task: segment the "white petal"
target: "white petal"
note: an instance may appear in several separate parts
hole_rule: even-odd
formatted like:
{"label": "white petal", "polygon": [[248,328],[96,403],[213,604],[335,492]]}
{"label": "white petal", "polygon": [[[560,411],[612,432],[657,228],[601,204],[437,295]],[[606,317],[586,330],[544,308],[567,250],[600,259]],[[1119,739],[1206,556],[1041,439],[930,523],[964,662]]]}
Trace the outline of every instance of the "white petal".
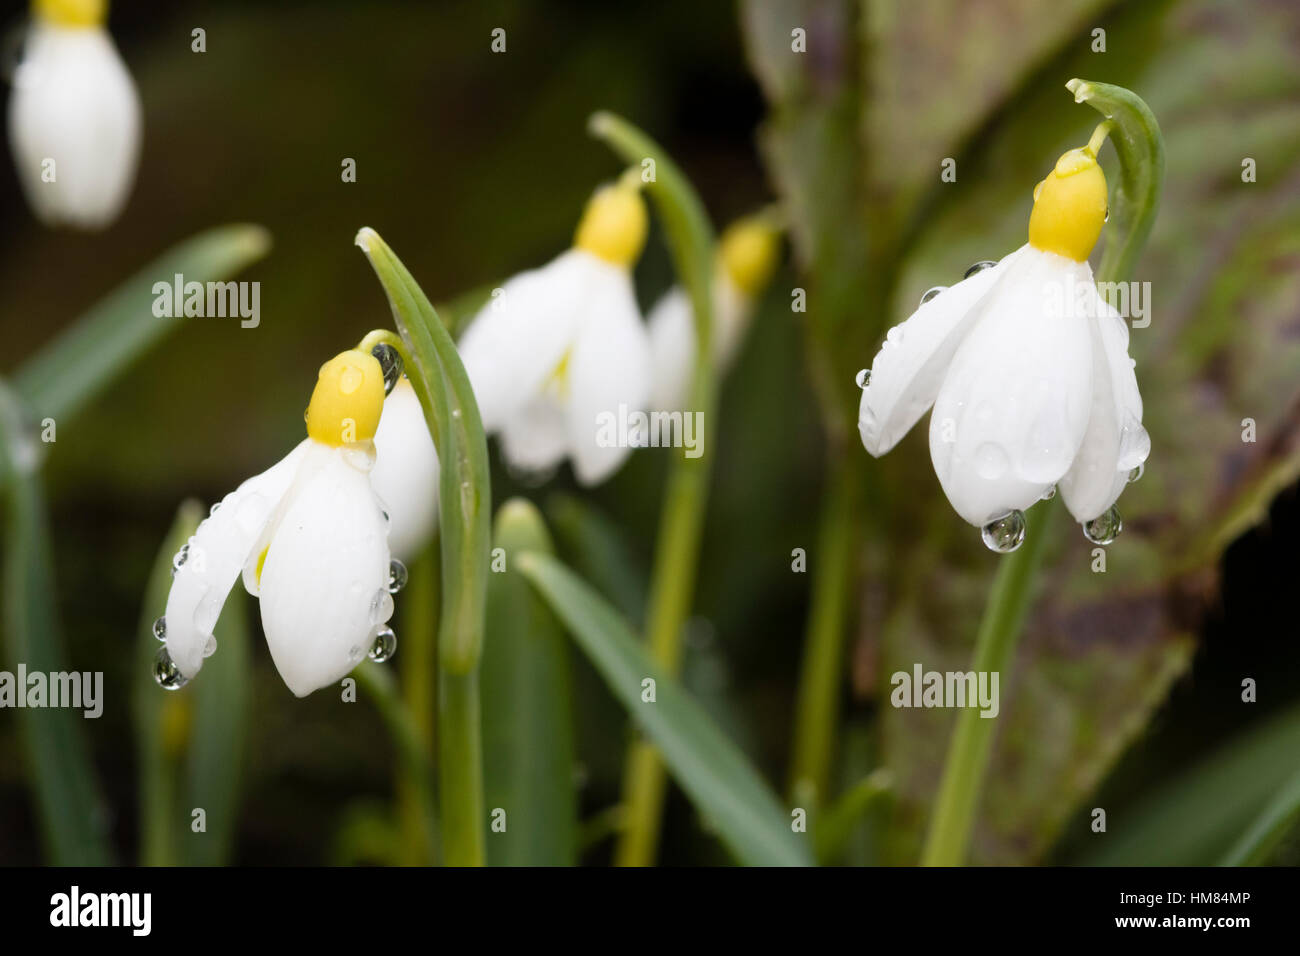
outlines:
{"label": "white petal", "polygon": [[501,448],[503,459],[515,473],[532,476],[546,476],[561,464],[570,449],[564,409],[553,395],[542,394],[517,411],[501,431]]}
{"label": "white petal", "polygon": [[598,258],[579,250],[570,250],[543,267],[512,277],[473,320],[460,339],[458,349],[474,390],[485,429],[491,433],[499,429],[547,383],[573,342],[591,275],[604,265]]}
{"label": "white petal", "polygon": [[617,422],[620,416],[645,411],[650,398],[650,342],[637,305],[629,273],[624,269],[603,263],[601,272],[590,276],[578,338],[570,354],[567,373],[566,417],[572,463],[578,480],[587,486],[601,482],[617,469],[631,449],[625,445],[601,440],[602,423],[609,415]]}
{"label": "white petal", "polygon": [[982,308],[983,318],[971,329],[956,352],[934,406],[930,429],[931,456],[937,475],[954,509],[976,527],[1013,509],[1025,510],[1068,472],[1086,431],[1092,397],[1091,318],[1078,308],[1065,308],[1062,297],[1082,283],[1093,286],[1088,265],[1029,248],[1006,274]]}
{"label": "white petal", "polygon": [[192,678],[200,669],[218,617],[230,590],[294,479],[306,450],[311,443],[308,438],[272,468],[244,482],[220,502],[216,511],[200,523],[190,542],[185,563],[176,571],[165,610],[167,651],[185,678]]}
{"label": "white petal", "polygon": [[1023,247],[1003,258],[998,264],[961,281],[920,306],[907,320],[891,329],[873,361],[869,386],[863,392],[860,404],[859,430],[864,446],[876,458],[891,450],[934,403],[954,353],[981,316],[987,313],[986,298],[1028,247]]}
{"label": "white petal", "polygon": [[1142,403],[1132,361],[1128,354],[1129,329],[1118,313],[1098,296],[1095,307],[1099,316],[1091,325],[1094,385],[1092,407],[1087,431],[1073,466],[1060,482],[1062,497],[1073,516],[1084,524],[1103,514],[1114,504],[1127,482],[1130,471],[1144,462],[1150,450],[1150,439],[1142,425]]}
{"label": "white petal", "polygon": [[[124,204],[135,176],[140,141],[141,109],[135,86],[106,29],[65,29],[38,21],[28,36],[26,57],[16,72],[9,107],[9,130],[19,176],[30,204],[41,220],[53,225],[65,223],[84,228],[100,228],[116,217]],[[54,182],[43,181],[44,161],[53,160]]]}
{"label": "white petal", "polygon": [[384,519],[367,473],[350,463],[345,449],[331,449],[325,461],[293,489],[286,509],[272,539],[263,564],[260,582],[261,617],[272,659],[289,689],[299,697],[339,680],[368,655],[375,629],[392,615],[392,600],[387,590],[390,556]]}
{"label": "white petal", "polygon": [[376,461],[370,475],[372,486],[390,515],[389,547],[398,558],[409,561],[420,553],[436,525],[438,513],[437,497],[439,476],[439,465],[435,446],[429,433],[419,400],[408,378],[402,377],[385,401],[379,425],[375,435]]}
{"label": "white petal", "polygon": [[715,274],[712,286],[713,291],[715,327],[712,331],[712,348],[715,365],[720,375],[725,373],[733,363],[743,341],[753,312],[754,301],[737,286],[725,269],[718,269]]}
{"label": "white petal", "polygon": [[686,409],[696,350],[693,313],[687,293],[680,287],[674,286],[654,305],[646,319],[650,343],[653,384],[650,406],[654,410],[677,411]]}

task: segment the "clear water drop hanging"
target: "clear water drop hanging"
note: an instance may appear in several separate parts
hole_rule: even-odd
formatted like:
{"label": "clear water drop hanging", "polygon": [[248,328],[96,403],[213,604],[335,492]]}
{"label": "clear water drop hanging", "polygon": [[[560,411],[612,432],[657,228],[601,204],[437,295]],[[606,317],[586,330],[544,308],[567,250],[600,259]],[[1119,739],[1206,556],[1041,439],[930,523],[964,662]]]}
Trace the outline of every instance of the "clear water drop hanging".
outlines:
{"label": "clear water drop hanging", "polygon": [[1024,513],[1015,509],[983,525],[981,531],[983,542],[990,550],[1000,554],[1010,553],[1020,547],[1024,540],[1026,531],[1026,525]]}
{"label": "clear water drop hanging", "polygon": [[189,556],[190,546],[188,543],[183,545],[173,558],[172,565],[172,575],[174,576],[184,566]]}
{"label": "clear water drop hanging", "polygon": [[947,289],[945,286],[935,286],[927,290],[922,296],[919,304],[923,305],[930,301]]}
{"label": "clear water drop hanging", "polygon": [[203,650],[203,657],[208,658],[214,655],[216,652],[218,644],[214,636],[208,635],[205,642]]}
{"label": "clear water drop hanging", "polygon": [[1103,545],[1110,545],[1123,529],[1122,519],[1117,509],[1113,505],[1107,512],[1082,525],[1085,537],[1094,544]]}
{"label": "clear water drop hanging", "polygon": [[386,343],[379,343],[372,348],[371,353],[380,364],[384,382],[385,394],[390,394],[402,376],[403,370],[403,361],[399,352],[394,346]]}
{"label": "clear water drop hanging", "polygon": [[155,680],[159,686],[166,690],[177,690],[184,686],[189,681],[180,671],[172,660],[168,650],[164,647],[159,650],[155,658],[153,671]]}
{"label": "clear water drop hanging", "polygon": [[855,378],[857,386],[861,389],[865,389],[869,386],[871,377],[871,370],[868,368],[862,368],[857,374]]}
{"label": "clear water drop hanging", "polygon": [[160,616],[153,622],[152,629],[153,636],[159,641],[166,642],[166,621],[165,616]]}
{"label": "clear water drop hanging", "polygon": [[397,559],[393,559],[390,561],[388,582],[387,587],[390,594],[398,594],[406,584],[408,579],[408,572],[404,563]]}
{"label": "clear water drop hanging", "polygon": [[1137,481],[1144,475],[1144,463],[1140,463],[1128,473],[1127,483],[1132,483]]}
{"label": "clear water drop hanging", "polygon": [[1054,499],[1057,493],[1057,489],[1055,485],[1053,485],[1042,495],[1040,499],[1045,501]]}
{"label": "clear water drop hanging", "polygon": [[369,659],[376,663],[384,663],[391,659],[396,652],[397,640],[394,632],[390,627],[384,626],[377,629],[374,635],[374,639],[368,654]]}
{"label": "clear water drop hanging", "polygon": [[373,595],[370,603],[368,620],[372,627],[381,625],[391,618],[394,608],[394,604],[392,596],[386,588],[382,588]]}
{"label": "clear water drop hanging", "polygon": [[964,278],[969,278],[978,273],[994,267],[998,264],[996,260],[981,260],[971,265],[965,272]]}

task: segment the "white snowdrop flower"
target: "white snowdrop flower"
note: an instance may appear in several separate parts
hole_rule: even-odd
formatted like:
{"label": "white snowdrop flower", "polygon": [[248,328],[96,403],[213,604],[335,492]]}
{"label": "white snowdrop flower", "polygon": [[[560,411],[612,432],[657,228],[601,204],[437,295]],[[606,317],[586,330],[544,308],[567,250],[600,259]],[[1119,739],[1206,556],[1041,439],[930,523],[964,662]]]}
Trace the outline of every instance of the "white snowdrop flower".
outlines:
{"label": "white snowdrop flower", "polygon": [[160,685],[173,690],[192,678],[217,647],[213,632],[228,593],[240,575],[248,592],[260,598],[261,619],[272,659],[289,689],[299,697],[338,681],[368,655],[379,661],[392,655],[396,641],[386,624],[393,611],[392,593],[405,578],[404,569],[391,561],[386,517],[370,481],[375,458],[374,440],[384,401],[383,371],[374,356],[356,350],[342,353],[322,366],[306,415],[308,437],[274,467],[244,482],[213,509],[175,559],[173,580],[164,615],[155,625],[155,634],[166,643],[158,657],[155,675]]}
{"label": "white snowdrop flower", "polygon": [[645,412],[650,392],[650,345],[634,293],[630,269],[644,246],[648,217],[642,197],[632,184],[622,182],[599,189],[588,202],[571,248],[545,266],[511,278],[471,322],[457,345],[480,408],[485,431],[499,434],[503,457],[512,470],[542,475],[568,458],[580,483],[597,484],[614,472],[626,458],[631,447],[598,441],[601,417]]}
{"label": "white snowdrop flower", "polygon": [[33,4],[33,24],[26,38],[24,59],[15,70],[8,114],[9,133],[19,178],[32,209],[45,224],[98,230],[115,219],[124,205],[135,176],[141,136],[141,107],[135,86],[105,26],[107,7],[105,0],[37,0]]}
{"label": "white snowdrop flower", "polygon": [[[779,249],[779,234],[768,217],[757,215],[734,222],[721,237],[712,287],[714,318],[710,345],[714,366],[721,375],[730,367],[742,343],[758,297],[769,281],[776,265]],[[662,411],[686,411],[696,352],[696,337],[689,295],[679,286],[675,286],[658,301],[648,315],[653,381],[651,409]]]}
{"label": "white snowdrop flower", "polygon": [[383,410],[375,436],[376,460],[370,475],[372,485],[390,516],[389,546],[394,555],[407,563],[418,556],[437,524],[439,465],[436,449],[428,429],[419,400],[409,379],[402,376],[384,402]]}
{"label": "white snowdrop flower", "polygon": [[934,469],[952,506],[967,522],[984,529],[985,542],[996,551],[1014,550],[1024,538],[1024,510],[1059,486],[1065,505],[1095,543],[1110,543],[1122,525],[1114,505],[1132,472],[1135,476],[1151,451],[1124,320],[1098,294],[1087,259],[1107,217],[1107,186],[1095,156],[1104,134],[1085,147],[1067,152],[1036,190],[1027,244],[995,264],[981,263],[950,289],[929,292],[909,319],[890,330],[868,373],[862,373],[859,430],[866,449],[876,457],[888,452],[931,406],[930,445]]}

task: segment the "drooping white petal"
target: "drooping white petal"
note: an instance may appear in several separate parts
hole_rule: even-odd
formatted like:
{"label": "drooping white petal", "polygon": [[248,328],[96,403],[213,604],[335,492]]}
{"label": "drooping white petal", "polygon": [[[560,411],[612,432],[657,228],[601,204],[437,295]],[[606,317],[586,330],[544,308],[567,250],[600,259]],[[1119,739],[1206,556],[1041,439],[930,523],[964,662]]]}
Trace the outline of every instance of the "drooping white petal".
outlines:
{"label": "drooping white petal", "polygon": [[906,321],[891,329],[873,361],[869,386],[863,390],[860,406],[859,431],[866,450],[877,458],[892,449],[934,403],[955,352],[972,329],[988,311],[986,298],[1011,270],[1014,263],[1025,254],[1026,246],[1008,255],[997,264],[955,284],[919,307]]}
{"label": "drooping white petal", "polygon": [[680,286],[673,286],[653,307],[646,318],[650,343],[653,384],[650,408],[657,410],[674,411],[685,410],[696,352],[695,331],[693,325],[693,313],[687,293]]}
{"label": "drooping white petal", "polygon": [[[679,286],[674,286],[656,303],[647,316],[647,325],[651,348],[652,389],[650,409],[673,411],[687,410],[696,352],[696,342],[693,313],[688,294]],[[713,284],[714,318],[711,350],[718,375],[725,374],[739,351],[752,313],[753,303],[735,284],[723,268],[715,272]]]}
{"label": "drooping white petal", "polygon": [[459,341],[458,350],[475,393],[485,429],[491,433],[499,429],[546,384],[572,344],[579,322],[589,277],[603,262],[585,251],[573,249],[563,253],[547,265],[512,277],[471,322]]}
{"label": "drooping white petal", "polygon": [[1093,400],[1087,431],[1073,465],[1060,482],[1061,497],[1073,516],[1084,524],[1103,514],[1115,503],[1127,482],[1130,471],[1144,462],[1150,450],[1150,439],[1141,423],[1143,408],[1132,359],[1128,355],[1129,330],[1122,317],[1098,295],[1096,305],[1097,319],[1090,324],[1093,350]]}
{"label": "drooping white petal", "polygon": [[260,577],[261,618],[272,658],[287,687],[299,697],[339,680],[368,655],[376,628],[389,619],[394,605],[387,589],[390,559],[386,526],[367,471],[356,465],[347,448],[327,448],[322,462],[295,485],[267,550]]}
{"label": "drooping white petal", "polygon": [[546,475],[561,464],[568,453],[570,442],[564,409],[553,389],[534,398],[526,405],[517,411],[500,432],[501,451],[504,460],[513,471],[522,475],[541,476]]}
{"label": "drooping white petal", "polygon": [[389,547],[401,560],[408,561],[417,556],[429,538],[437,522],[439,466],[435,445],[429,433],[418,397],[408,378],[402,377],[385,400],[381,417],[375,436],[376,460],[370,475],[372,486],[390,515]]}
{"label": "drooping white petal", "polygon": [[141,109],[135,86],[106,29],[61,27],[38,20],[27,37],[26,55],[15,73],[9,108],[9,132],[20,181],[35,213],[49,225],[65,224],[91,229],[104,227],[120,213],[134,179],[140,143]]}
{"label": "drooping white petal", "polygon": [[270,469],[244,482],[221,501],[214,512],[200,523],[188,546],[185,562],[176,571],[165,610],[166,646],[171,659],[185,677],[192,678],[199,670],[213,636],[213,629],[230,590],[292,483],[311,441],[307,439]]}
{"label": "drooping white petal", "polygon": [[1027,247],[980,308],[983,314],[958,347],[933,408],[930,430],[931,453],[937,477],[957,513],[977,527],[1011,510],[1025,510],[1068,472],[1085,434],[1092,400],[1091,317],[1070,298],[1081,283],[1093,287],[1088,265]]}
{"label": "drooping white petal", "polygon": [[608,421],[618,421],[622,415],[645,411],[650,398],[650,342],[637,305],[629,273],[625,269],[601,262],[601,270],[589,273],[579,334],[570,354],[562,390],[567,388],[565,411],[572,465],[579,482],[588,485],[599,483],[616,470],[629,453],[631,447],[608,440]]}

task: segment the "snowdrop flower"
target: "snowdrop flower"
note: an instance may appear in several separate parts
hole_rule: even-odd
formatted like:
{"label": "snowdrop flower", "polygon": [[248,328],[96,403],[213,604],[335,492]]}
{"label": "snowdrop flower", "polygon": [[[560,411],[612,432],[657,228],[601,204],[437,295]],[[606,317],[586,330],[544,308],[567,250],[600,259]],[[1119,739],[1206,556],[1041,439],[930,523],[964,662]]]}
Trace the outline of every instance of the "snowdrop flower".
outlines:
{"label": "snowdrop flower", "polygon": [[622,181],[599,189],[587,204],[572,247],[544,267],[517,275],[499,289],[466,330],[457,346],[475,392],[486,431],[499,434],[503,458],[513,470],[543,475],[569,457],[578,480],[587,486],[603,481],[621,465],[631,448],[597,441],[600,417],[645,411],[650,392],[649,342],[634,294],[630,269],[644,247],[648,216],[640,194],[631,182]]}
{"label": "snowdrop flower", "polygon": [[1025,536],[1023,511],[1058,488],[1067,507],[1094,543],[1110,543],[1122,526],[1114,504],[1127,482],[1138,475],[1150,450],[1125,322],[1098,294],[1087,259],[1107,217],[1107,186],[1096,156],[1107,130],[1104,123],[1088,146],[1066,152],[1035,192],[1027,244],[996,263],[977,263],[963,281],[947,289],[928,292],[911,318],[890,330],[869,371],[862,372],[859,429],[865,448],[876,457],[888,452],[931,406],[930,447],[934,469],[952,506],[967,522],[982,528],[986,545],[997,551],[1015,550]]}
{"label": "snowdrop flower", "polygon": [[197,674],[205,658],[217,650],[213,631],[229,591],[241,575],[247,591],[260,599],[261,619],[272,659],[289,689],[299,697],[338,681],[369,654],[372,660],[386,660],[395,650],[395,637],[386,624],[393,611],[392,595],[405,580],[405,568],[390,559],[388,520],[371,484],[375,436],[384,403],[384,373],[374,355],[355,350],[344,352],[322,366],[306,415],[308,437],[274,467],[244,482],[215,506],[174,560],[174,579],[163,616],[154,624],[155,635],[166,642],[158,657],[154,676],[163,687],[175,689]]}
{"label": "snowdrop flower", "polygon": [[136,88],[105,27],[106,0],[35,0],[24,60],[15,71],[9,106],[9,133],[19,177],[31,208],[44,223],[90,229],[102,228],[115,219],[124,204],[135,176],[141,133],[141,108]]}
{"label": "snowdrop flower", "polygon": [[403,375],[384,402],[383,411],[375,436],[376,460],[370,475],[372,485],[390,516],[392,524],[389,539],[390,550],[400,560],[409,562],[419,555],[437,524],[439,467],[436,449],[426,423],[421,405],[410,380]]}
{"label": "snowdrop flower", "polygon": [[[776,265],[779,249],[779,233],[768,218],[760,214],[733,223],[721,237],[712,288],[714,303],[714,324],[711,330],[711,349],[714,366],[722,374],[729,368],[743,340],[758,297],[769,281]],[[660,411],[686,411],[696,352],[696,339],[689,295],[679,286],[674,286],[650,311],[648,319],[653,377],[651,408]]]}

